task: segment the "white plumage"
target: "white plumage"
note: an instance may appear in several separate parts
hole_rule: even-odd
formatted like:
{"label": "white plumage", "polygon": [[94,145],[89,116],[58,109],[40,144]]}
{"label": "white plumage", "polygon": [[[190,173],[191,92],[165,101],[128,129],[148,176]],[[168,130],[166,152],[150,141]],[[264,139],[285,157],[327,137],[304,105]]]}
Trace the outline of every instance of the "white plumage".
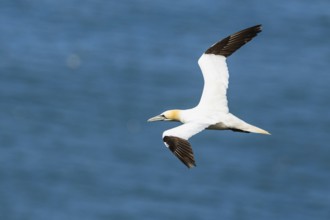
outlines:
{"label": "white plumage", "polygon": [[200,102],[199,101],[198,107],[202,108],[206,108],[219,111],[225,113],[229,113],[228,104],[226,93],[227,92],[229,75],[226,61],[226,57],[212,54],[203,54],[198,61],[200,67],[203,74],[204,82],[204,86],[203,91]]}
{"label": "white plumage", "polygon": [[261,30],[261,25],[258,25],[245,29],[227,37],[213,45],[197,60],[203,74],[204,82],[204,86],[201,98],[199,104],[193,108],[185,110],[168,110],[159,115],[149,119],[148,121],[178,121],[184,124],[168,130],[163,133],[163,140],[166,146],[189,168],[196,166],[192,149],[188,140],[189,138],[205,129],[227,130],[240,131],[238,132],[269,134],[268,132],[245,122],[229,112],[227,97],[226,92],[227,92],[229,75],[226,60],[226,58],[258,34]]}

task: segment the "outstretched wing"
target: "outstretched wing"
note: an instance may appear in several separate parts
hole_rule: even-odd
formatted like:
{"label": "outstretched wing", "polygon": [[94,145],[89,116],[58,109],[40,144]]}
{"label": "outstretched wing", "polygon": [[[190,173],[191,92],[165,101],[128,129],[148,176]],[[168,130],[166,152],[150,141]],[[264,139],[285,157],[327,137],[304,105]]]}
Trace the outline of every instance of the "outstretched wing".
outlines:
{"label": "outstretched wing", "polygon": [[226,92],[228,87],[228,83],[229,75],[226,60],[226,58],[236,51],[238,49],[251,40],[261,31],[261,25],[257,25],[238,32],[227,37],[208,48],[198,61],[200,67],[203,75],[204,81],[204,86],[202,96],[198,106],[202,108],[211,108],[221,112],[228,113],[228,104]]}
{"label": "outstretched wing", "polygon": [[167,130],[163,133],[163,140],[166,146],[167,147],[172,151],[175,156],[179,159],[189,168],[196,166],[195,160],[194,159],[194,155],[190,144],[188,141],[189,138],[194,135],[205,129],[208,125],[200,123],[187,123],[177,127]]}

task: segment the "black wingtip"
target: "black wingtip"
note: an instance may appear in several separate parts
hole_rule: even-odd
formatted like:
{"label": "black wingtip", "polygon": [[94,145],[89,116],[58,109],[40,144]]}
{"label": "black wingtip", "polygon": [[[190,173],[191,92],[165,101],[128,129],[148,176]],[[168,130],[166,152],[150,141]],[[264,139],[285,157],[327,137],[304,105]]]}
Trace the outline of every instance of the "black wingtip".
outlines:
{"label": "black wingtip", "polygon": [[227,57],[229,56],[245,44],[254,38],[259,33],[262,31],[262,26],[263,25],[260,24],[253,26],[240,31],[229,36],[211,46],[210,48],[205,51],[205,54],[210,54],[221,55]]}
{"label": "black wingtip", "polygon": [[165,136],[163,139],[163,140],[168,147],[179,160],[183,163],[189,168],[192,168],[196,166],[192,149],[190,143],[186,140],[178,137],[170,136]]}

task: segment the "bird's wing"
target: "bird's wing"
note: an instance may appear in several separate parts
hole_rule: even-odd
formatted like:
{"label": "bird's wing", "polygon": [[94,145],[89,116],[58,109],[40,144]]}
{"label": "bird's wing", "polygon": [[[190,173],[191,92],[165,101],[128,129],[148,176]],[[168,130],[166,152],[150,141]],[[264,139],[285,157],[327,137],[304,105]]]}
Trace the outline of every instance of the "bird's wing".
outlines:
{"label": "bird's wing", "polygon": [[168,130],[164,131],[163,136],[163,140],[166,146],[167,147],[172,151],[175,156],[179,159],[189,168],[196,166],[192,149],[190,144],[188,141],[189,138],[194,135],[205,129],[208,125],[204,123],[190,122],[192,123],[187,123]]}
{"label": "bird's wing", "polygon": [[261,25],[258,25],[248,28],[231,35],[216,43],[209,48],[205,52],[198,61],[200,67],[203,74],[204,82],[204,86],[202,95],[198,106],[202,108],[211,108],[221,112],[228,113],[228,103],[226,93],[228,87],[228,83],[229,75],[227,66],[226,59],[229,56],[242,46],[248,42],[260,32],[261,32]]}

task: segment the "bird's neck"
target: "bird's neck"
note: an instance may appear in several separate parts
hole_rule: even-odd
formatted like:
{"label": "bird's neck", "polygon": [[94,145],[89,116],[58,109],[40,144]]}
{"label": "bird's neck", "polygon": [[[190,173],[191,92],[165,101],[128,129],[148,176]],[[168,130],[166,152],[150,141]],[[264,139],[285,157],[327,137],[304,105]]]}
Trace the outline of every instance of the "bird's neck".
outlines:
{"label": "bird's neck", "polygon": [[167,114],[167,118],[168,118],[172,121],[176,121],[178,122],[185,123],[189,122],[192,118],[196,118],[194,116],[196,114],[196,110],[195,108],[191,108],[193,109],[179,110],[180,109],[169,110]]}
{"label": "bird's neck", "polygon": [[180,123],[185,123],[189,122],[193,117],[194,119],[193,115],[194,115],[196,110],[194,109],[196,108],[191,108],[193,109],[179,110],[175,110],[178,112],[176,113],[178,117],[177,116],[177,121],[182,122]]}

